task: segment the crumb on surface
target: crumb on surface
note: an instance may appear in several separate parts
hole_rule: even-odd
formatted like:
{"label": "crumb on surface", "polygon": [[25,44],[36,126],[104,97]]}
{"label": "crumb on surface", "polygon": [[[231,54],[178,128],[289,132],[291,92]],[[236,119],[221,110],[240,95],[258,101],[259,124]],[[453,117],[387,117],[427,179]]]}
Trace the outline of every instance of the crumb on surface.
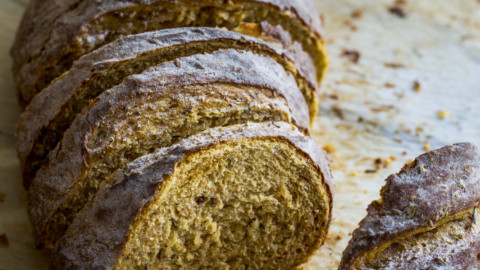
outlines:
{"label": "crumb on surface", "polygon": [[357,10],[353,10],[351,14],[351,17],[355,19],[361,19],[363,16],[363,14],[362,10],[356,9]]}
{"label": "crumb on surface", "polygon": [[425,151],[430,151],[430,143],[429,142],[425,142],[423,147]]}
{"label": "crumb on surface", "polygon": [[357,25],[352,22],[352,21],[347,19],[347,20],[344,21],[344,24],[350,28],[350,30],[355,31],[359,30],[358,29]]}
{"label": "crumb on surface", "polygon": [[421,85],[418,81],[414,81],[413,84],[412,89],[416,92],[421,92]]}
{"label": "crumb on surface", "polygon": [[404,64],[400,63],[387,62],[389,63],[384,63],[384,66],[388,68],[401,68],[405,67]]}
{"label": "crumb on surface", "polygon": [[324,151],[329,154],[333,154],[336,153],[336,148],[332,143],[328,143],[324,145],[323,148]]}
{"label": "crumb on surface", "polygon": [[395,86],[395,84],[388,82],[387,82],[383,85],[387,88],[394,88]]}
{"label": "crumb on surface", "polygon": [[392,159],[391,157],[384,160],[384,167],[388,167],[392,162],[393,164],[394,159]]}
{"label": "crumb on surface", "polygon": [[406,13],[403,8],[402,8],[398,6],[393,6],[388,9],[391,14],[395,15],[400,18],[404,18],[406,17]]}
{"label": "crumb on surface", "polygon": [[437,117],[440,119],[445,119],[450,117],[451,116],[450,112],[449,112],[445,110],[441,110],[437,113]]}
{"label": "crumb on surface", "polygon": [[360,52],[356,50],[352,50],[344,49],[342,53],[342,57],[343,56],[347,58],[352,62],[354,63],[358,63],[360,58]]}
{"label": "crumb on surface", "polygon": [[352,172],[350,175],[354,177],[359,176],[359,172]]}

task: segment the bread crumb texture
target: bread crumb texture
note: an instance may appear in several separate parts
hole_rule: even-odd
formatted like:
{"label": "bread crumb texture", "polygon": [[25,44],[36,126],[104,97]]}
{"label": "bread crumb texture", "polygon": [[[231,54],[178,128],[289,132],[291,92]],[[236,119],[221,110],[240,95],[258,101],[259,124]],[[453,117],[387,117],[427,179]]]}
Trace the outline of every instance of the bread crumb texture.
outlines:
{"label": "bread crumb texture", "polygon": [[148,205],[132,227],[124,253],[115,269],[262,269],[289,269],[305,261],[318,245],[326,231],[329,210],[328,203],[328,196],[319,184],[322,180],[315,168],[289,145],[270,141],[255,141],[222,145],[191,156],[180,163],[175,169],[176,173],[169,177],[159,192],[157,198]]}

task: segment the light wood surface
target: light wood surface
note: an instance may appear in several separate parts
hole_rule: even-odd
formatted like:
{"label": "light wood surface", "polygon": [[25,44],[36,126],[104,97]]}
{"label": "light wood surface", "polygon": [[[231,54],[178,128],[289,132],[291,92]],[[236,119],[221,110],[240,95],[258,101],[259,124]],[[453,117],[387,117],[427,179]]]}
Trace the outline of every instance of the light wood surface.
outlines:
{"label": "light wood surface", "polygon": [[[438,1],[434,0],[406,1],[404,19],[389,12],[394,0],[316,0],[318,10],[322,13],[326,26],[327,44],[330,55],[331,66],[322,88],[320,111],[313,136],[320,145],[331,145],[337,150],[329,154],[336,192],[332,224],[327,242],[304,267],[314,269],[337,269],[342,252],[350,238],[350,234],[364,216],[368,204],[379,197],[378,193],[387,176],[398,171],[406,161],[424,152],[425,142],[433,149],[455,142],[469,141],[480,145],[480,0]],[[6,232],[9,242],[8,247],[0,246],[0,269],[48,269],[48,259],[43,252],[35,250],[25,206],[26,196],[22,188],[14,144],[14,128],[20,112],[17,105],[10,69],[11,61],[8,53],[17,27],[28,0],[0,0],[0,161],[0,192],[5,193],[5,199],[0,204],[0,235]],[[378,158],[389,159],[391,163],[373,173],[364,172],[375,169],[374,161]],[[358,64],[344,55],[345,50],[359,52]],[[438,118],[438,111],[447,111],[451,116],[443,120]],[[419,82],[421,90],[417,92],[413,88],[414,80]]]}

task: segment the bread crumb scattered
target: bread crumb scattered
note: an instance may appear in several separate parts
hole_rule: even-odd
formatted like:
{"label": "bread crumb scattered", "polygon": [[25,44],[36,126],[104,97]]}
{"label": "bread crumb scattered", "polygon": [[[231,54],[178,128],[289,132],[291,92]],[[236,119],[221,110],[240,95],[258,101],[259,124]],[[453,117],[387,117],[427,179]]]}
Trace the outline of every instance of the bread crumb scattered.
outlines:
{"label": "bread crumb scattered", "polygon": [[394,15],[395,15],[400,18],[405,18],[406,16],[406,14],[402,7],[396,6],[395,6],[390,8],[389,7],[389,12]]}
{"label": "bread crumb scattered", "polygon": [[329,143],[327,143],[327,144],[323,146],[323,149],[326,153],[331,154],[335,154],[336,152],[336,148],[333,144]]}
{"label": "bread crumb scattered", "polygon": [[353,10],[351,14],[351,17],[355,19],[361,19],[363,17],[363,13],[362,11],[357,9],[358,10]]}
{"label": "bread crumb scattered", "polygon": [[350,50],[344,49],[342,53],[342,57],[343,56],[347,58],[352,62],[354,63],[358,63],[360,58],[360,53],[358,51],[354,50]]}
{"label": "bread crumb scattered", "polygon": [[6,234],[4,233],[0,235],[0,246],[3,247],[8,247],[9,245],[9,241]]}
{"label": "bread crumb scattered", "polygon": [[386,83],[383,85],[387,88],[394,88],[395,86],[395,84],[387,82],[388,83]]}
{"label": "bread crumb scattered", "polygon": [[430,151],[431,147],[430,149],[430,143],[429,142],[425,142],[423,147],[425,151]]}
{"label": "bread crumb scattered", "polygon": [[357,25],[356,25],[351,21],[347,19],[347,20],[344,21],[344,24],[350,28],[350,30],[355,31],[359,30],[358,29]]}
{"label": "bread crumb scattered", "polygon": [[396,137],[392,137],[392,140],[398,143],[402,143],[404,141],[401,139]]}
{"label": "bread crumb scattered", "polygon": [[412,88],[415,92],[421,92],[421,85],[418,81],[414,81]]}
{"label": "bread crumb scattered", "polygon": [[355,177],[359,176],[359,172],[352,172],[350,175],[354,177]]}
{"label": "bread crumb scattered", "polygon": [[388,68],[401,68],[406,67],[403,64],[399,63],[384,63],[384,66]]}
{"label": "bread crumb scattered", "polygon": [[437,117],[440,119],[445,119],[450,117],[450,115],[451,117],[450,112],[443,110],[442,110],[438,112]]}
{"label": "bread crumb scattered", "polygon": [[384,160],[384,167],[387,167],[394,161],[390,158],[388,158]]}

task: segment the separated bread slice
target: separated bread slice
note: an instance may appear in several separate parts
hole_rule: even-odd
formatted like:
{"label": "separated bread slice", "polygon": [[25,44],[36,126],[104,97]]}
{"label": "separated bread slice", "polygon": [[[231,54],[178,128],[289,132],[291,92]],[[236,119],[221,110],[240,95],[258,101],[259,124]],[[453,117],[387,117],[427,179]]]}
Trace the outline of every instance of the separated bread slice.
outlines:
{"label": "separated bread slice", "polygon": [[[242,26],[238,31],[255,32],[255,36],[268,40],[270,43],[241,34],[213,28],[179,28],[139,34],[122,38],[94,51],[78,60],[69,72],[65,73],[37,96],[33,100],[22,115],[17,126],[17,148],[23,174],[24,187],[28,189],[31,182],[37,171],[47,160],[47,155],[56,145],[77,114],[94,98],[106,90],[118,85],[127,76],[141,72],[149,67],[180,57],[202,53],[208,53],[227,48],[252,51],[257,54],[270,57],[281,65],[295,77],[297,84],[305,97],[310,109],[311,123],[317,111],[316,82],[314,70],[310,57],[303,52],[298,43],[292,43],[288,33],[277,27],[264,23],[257,25],[251,24]],[[243,63],[238,63],[239,68]]]}
{"label": "separated bread slice", "polygon": [[[273,25],[280,25],[291,34],[294,40],[300,42],[305,50],[311,55],[317,67],[318,80],[320,80],[327,64],[320,19],[311,0],[257,0],[253,1],[237,0],[230,1],[214,0],[191,1],[187,0],[160,0],[146,1],[128,0],[124,1],[108,0],[101,1],[95,0],[66,0],[61,3],[57,1],[46,1],[39,3],[33,0],[26,13],[12,49],[14,78],[23,104],[29,103],[31,99],[54,79],[69,69],[75,60],[87,53],[122,36],[161,29],[191,26],[205,26],[235,28],[242,22],[259,23],[265,21]],[[36,23],[37,19],[43,22],[37,27]],[[45,13],[46,9],[51,13]]]}
{"label": "separated bread slice", "polygon": [[389,176],[386,184],[381,191],[381,199],[373,202],[367,209],[368,215],[354,232],[351,240],[343,255],[340,269],[476,269],[480,267],[478,256],[480,244],[480,221],[477,215],[480,199],[480,150],[470,143],[463,143],[449,146],[421,155],[413,162],[406,165],[398,174]]}
{"label": "separated bread slice", "polygon": [[303,130],[308,130],[309,123],[308,114],[304,99],[291,75],[287,75],[282,67],[270,58],[247,52],[239,52],[231,49],[218,51],[211,54],[196,55],[177,59],[148,70],[143,73],[128,77],[125,82],[105,92],[98,97],[78,115],[55,149],[50,152],[48,165],[39,170],[32,184],[29,194],[29,212],[34,229],[41,246],[51,247],[68,226],[77,212],[95,192],[108,175],[127,164],[131,160],[213,126],[223,126],[252,121],[258,122],[283,120],[297,125]]}
{"label": "separated bread slice", "polygon": [[254,123],[211,129],[184,140],[172,146],[135,160],[124,169],[111,176],[112,180],[85,207],[56,247],[53,257],[53,269],[290,269],[304,262],[324,242],[330,221],[332,202],[332,191],[331,177],[323,151],[308,137],[284,122]]}

